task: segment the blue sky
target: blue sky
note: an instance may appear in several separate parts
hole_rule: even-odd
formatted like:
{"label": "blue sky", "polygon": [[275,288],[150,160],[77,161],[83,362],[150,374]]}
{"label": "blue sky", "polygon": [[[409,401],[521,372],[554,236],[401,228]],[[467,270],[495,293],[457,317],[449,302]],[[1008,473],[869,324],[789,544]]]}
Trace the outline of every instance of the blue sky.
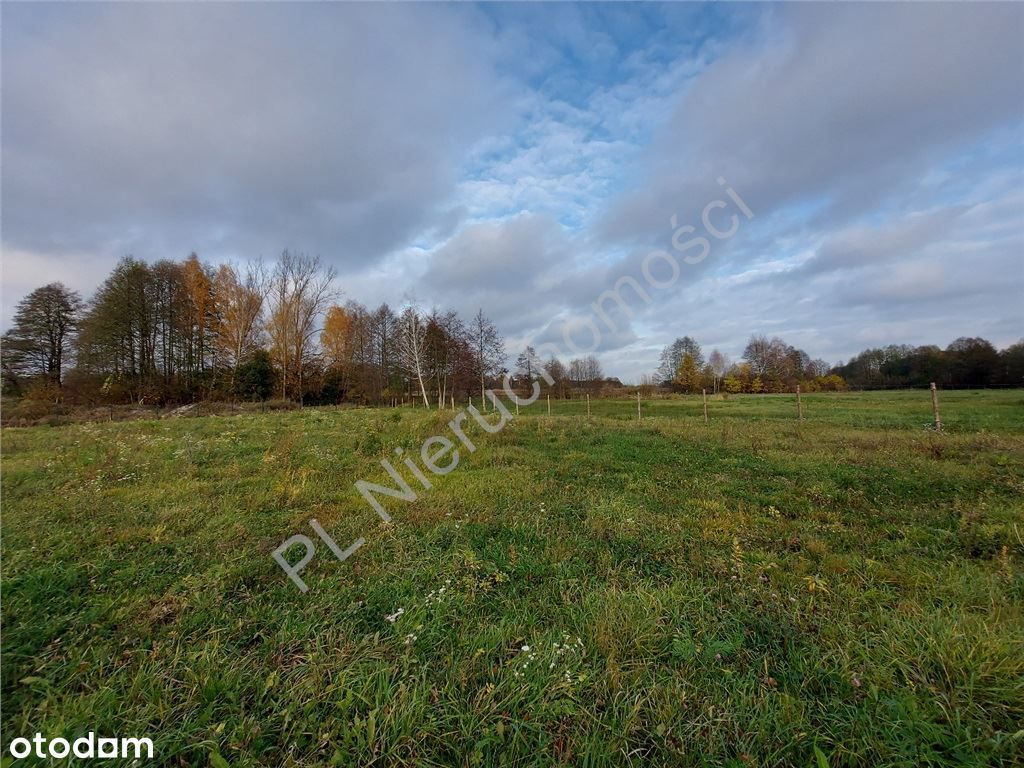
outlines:
{"label": "blue sky", "polygon": [[182,258],[195,249],[205,260],[271,258],[285,247],[318,253],[337,266],[345,296],[366,303],[416,301],[491,313],[513,346],[552,339],[622,275],[636,275],[644,254],[671,246],[672,221],[697,224],[705,204],[721,196],[720,175],[747,200],[756,215],[698,265],[685,265],[679,282],[603,337],[599,353],[607,372],[632,380],[654,368],[660,347],[683,333],[738,358],[750,333],[778,334],[817,357],[837,362],[868,346],[907,342],[946,344],[958,335],[982,335],[1003,347],[1024,335],[1024,151],[1024,8],[1013,4],[569,4],[405,5],[163,3],[3,5],[3,319],[17,299],[41,283],[59,279],[89,294],[119,257]]}

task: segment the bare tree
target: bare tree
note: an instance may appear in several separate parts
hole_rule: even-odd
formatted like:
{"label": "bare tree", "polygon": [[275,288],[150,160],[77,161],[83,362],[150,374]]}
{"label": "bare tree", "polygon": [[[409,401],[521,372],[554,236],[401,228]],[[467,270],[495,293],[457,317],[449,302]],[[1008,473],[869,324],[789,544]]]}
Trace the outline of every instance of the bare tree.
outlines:
{"label": "bare tree", "polygon": [[417,380],[425,408],[429,408],[429,402],[424,383],[426,334],[426,326],[421,317],[415,304],[410,303],[399,317],[399,331],[398,335],[402,361],[404,367]]}
{"label": "bare tree", "polygon": [[714,375],[714,392],[717,393],[719,388],[719,384],[730,366],[730,362],[728,356],[716,349],[709,354],[708,363]]}
{"label": "bare tree", "polygon": [[397,319],[392,309],[384,302],[368,316],[370,338],[373,357],[372,361],[377,401],[382,402],[386,392],[390,387],[394,371],[395,342]]}
{"label": "bare tree", "polygon": [[568,371],[566,367],[558,358],[551,356],[544,367],[553,383],[550,385],[555,391],[557,397],[561,398],[565,398],[568,385],[570,385]]}
{"label": "bare tree", "polygon": [[599,360],[593,355],[589,355],[583,358],[577,358],[570,361],[569,370],[569,376],[574,386],[585,387],[592,389],[596,388],[596,383],[603,378],[603,372]]}
{"label": "bare tree", "polygon": [[592,385],[604,378],[603,370],[597,357],[593,355],[587,355],[583,361],[584,378]]}
{"label": "bare tree", "polygon": [[505,348],[504,343],[496,327],[484,314],[482,307],[474,317],[468,332],[469,340],[473,353],[476,372],[479,377],[482,403],[486,409],[485,391],[487,378],[497,374],[505,360]]}
{"label": "bare tree", "polygon": [[435,309],[427,319],[425,331],[426,373],[435,383],[439,409],[443,406],[449,399],[448,383],[451,378],[451,387],[454,392],[458,361],[465,342],[465,327],[454,310],[442,313]]}

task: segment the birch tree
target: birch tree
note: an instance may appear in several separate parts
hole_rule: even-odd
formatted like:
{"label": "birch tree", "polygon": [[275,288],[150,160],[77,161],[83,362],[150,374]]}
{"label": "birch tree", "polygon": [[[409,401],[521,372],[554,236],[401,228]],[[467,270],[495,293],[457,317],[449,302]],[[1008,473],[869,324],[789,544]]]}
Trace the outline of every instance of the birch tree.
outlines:
{"label": "birch tree", "polygon": [[429,401],[424,382],[425,364],[426,326],[414,304],[409,304],[400,316],[398,336],[403,367],[417,380],[425,408],[429,408]]}

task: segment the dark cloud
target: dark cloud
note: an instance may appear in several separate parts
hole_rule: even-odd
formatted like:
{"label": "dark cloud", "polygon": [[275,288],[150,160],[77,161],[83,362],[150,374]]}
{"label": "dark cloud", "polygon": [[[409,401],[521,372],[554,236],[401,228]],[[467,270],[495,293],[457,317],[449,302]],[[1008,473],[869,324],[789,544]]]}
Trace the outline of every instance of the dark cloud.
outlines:
{"label": "dark cloud", "polygon": [[459,156],[472,141],[494,127],[501,113],[501,82],[490,67],[487,44],[467,15],[450,9],[325,3],[311,5],[177,3],[96,5],[54,13],[25,5],[4,7],[3,136],[5,244],[35,251],[134,250],[142,257],[177,255],[194,248],[207,253],[273,254],[285,245],[319,252],[337,264],[367,264],[445,216],[443,205],[456,182]]}

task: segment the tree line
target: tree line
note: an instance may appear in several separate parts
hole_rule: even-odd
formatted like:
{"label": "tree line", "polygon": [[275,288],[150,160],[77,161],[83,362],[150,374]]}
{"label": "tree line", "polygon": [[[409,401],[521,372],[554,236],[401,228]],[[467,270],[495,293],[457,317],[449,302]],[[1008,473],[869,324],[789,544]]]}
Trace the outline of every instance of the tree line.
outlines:
{"label": "tree line", "polygon": [[341,303],[334,270],[318,258],[286,250],[270,268],[260,262],[209,266],[193,254],[181,262],[162,260],[152,264],[130,257],[122,258],[88,302],[59,282],[32,291],[17,306],[11,329],[3,335],[0,362],[5,393],[80,402],[126,402],[157,404],[210,400],[282,398],[314,403],[349,401],[374,405],[415,397],[430,405],[488,387],[504,372],[505,352],[502,337],[482,309],[466,323],[454,311],[424,311],[411,302],[397,311],[385,303],[372,310],[355,301]]}
{"label": "tree line", "polygon": [[[150,264],[128,256],[119,261],[88,302],[59,282],[39,287],[18,303],[11,328],[0,339],[0,366],[5,394],[76,403],[138,403],[156,405],[204,400],[262,400],[277,398],[312,404],[345,402],[377,404],[417,401],[430,408],[485,391],[509,374],[516,386],[530,385],[545,368],[548,391],[556,397],[621,390],[620,380],[607,377],[593,354],[564,363],[555,357],[542,362],[530,346],[507,369],[504,339],[482,309],[467,320],[451,310],[424,310],[410,300],[396,310],[386,303],[371,309],[352,299],[343,303],[335,284],[335,271],[316,257],[285,250],[271,267],[261,263],[207,265],[194,253],[182,261],[163,260]],[[1024,386],[1024,340],[1001,351],[982,338],[959,338],[946,348],[898,346],[866,350],[846,363],[832,366],[777,338],[753,335],[736,363],[716,348],[707,355],[691,336],[680,337],[663,349],[656,373],[642,377],[640,385],[684,392],[740,392],[833,391],[846,389],[926,386],[933,381],[944,387]]]}
{"label": "tree line", "polygon": [[648,384],[683,392],[698,393],[704,390],[714,393],[764,393],[793,391],[798,384],[806,391],[839,391],[846,388],[845,382],[831,371],[828,363],[819,359],[813,359],[804,351],[787,344],[782,339],[753,335],[744,349],[742,360],[735,362],[716,348],[706,356],[699,343],[690,336],[678,338],[662,350],[659,366],[653,376],[645,377]]}
{"label": "tree line", "polygon": [[945,388],[1024,387],[1024,339],[1000,351],[984,338],[960,337],[943,349],[933,345],[922,346],[896,345],[865,350],[844,364],[835,367],[835,372],[843,377],[852,387],[870,389],[912,387],[927,387],[931,381]]}
{"label": "tree line", "polygon": [[659,367],[653,376],[643,377],[646,384],[695,394],[702,391],[735,393],[792,392],[798,385],[805,391],[841,391],[849,388],[866,389],[927,387],[932,381],[945,388],[1024,387],[1024,339],[1000,351],[985,339],[960,337],[943,350],[936,346],[891,345],[882,349],[868,349],[847,362],[832,366],[820,359],[813,359],[804,351],[788,344],[778,337],[769,338],[757,334],[750,336],[741,360],[735,363],[716,348],[706,358],[700,345],[690,336],[680,337],[662,350]]}
{"label": "tree line", "polygon": [[[75,403],[132,403],[158,405],[205,400],[262,400],[277,398],[312,404],[348,402],[379,405],[414,400],[432,408],[497,386],[507,372],[517,385],[529,384],[538,374],[535,353],[529,348],[510,373],[501,334],[482,309],[467,321],[452,310],[422,309],[412,300],[395,310],[385,302],[373,309],[351,300],[344,302],[335,286],[335,271],[318,258],[285,250],[271,267],[260,263],[207,265],[194,253],[182,261],[162,260],[151,264],[128,256],[120,260],[89,301],[59,282],[35,289],[18,304],[11,329],[3,335],[0,359],[4,394]],[[572,387],[606,384],[597,359],[591,356],[564,364],[551,361],[559,394],[567,397]]]}

